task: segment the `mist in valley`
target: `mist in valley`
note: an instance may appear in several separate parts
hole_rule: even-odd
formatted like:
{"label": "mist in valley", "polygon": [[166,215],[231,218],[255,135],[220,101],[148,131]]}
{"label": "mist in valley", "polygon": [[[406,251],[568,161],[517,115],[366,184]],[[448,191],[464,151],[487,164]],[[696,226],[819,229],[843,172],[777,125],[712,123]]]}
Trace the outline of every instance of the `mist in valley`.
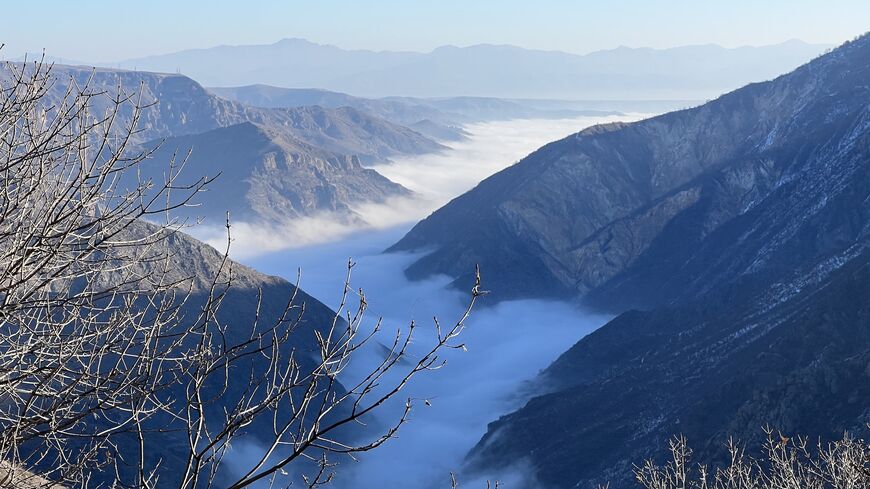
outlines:
{"label": "mist in valley", "polygon": [[111,7],[51,1],[8,3],[0,51],[0,249],[0,488],[173,487],[183,488],[512,489],[738,487],[742,489],[870,488],[870,125],[870,1],[815,2],[603,2],[210,2],[113,2]]}
{"label": "mist in valley", "polygon": [[[493,173],[513,163],[544,144],[594,124],[642,117],[634,115],[627,117],[588,118],[567,120],[520,120],[479,124],[466,128],[474,136],[445,153],[405,159],[375,169],[417,193],[416,199],[361,209],[368,224],[362,226],[344,225],[325,217],[296,223],[282,230],[264,230],[248,225],[234,226],[232,253],[246,264],[264,272],[295,280],[301,269],[301,288],[333,309],[339,307],[348,258],[354,258],[352,287],[365,290],[370,327],[378,317],[384,319],[379,344],[390,344],[396,329],[406,332],[410,320],[418,323],[409,362],[435,341],[433,316],[446,325],[457,321],[470,298],[470,291],[452,289],[448,277],[438,276],[422,281],[408,281],[403,271],[416,257],[412,254],[382,254],[384,250],[399,239],[419,219]],[[449,487],[451,471],[465,487],[485,487],[484,479],[514,482],[513,487],[534,485],[520,468],[511,473],[463,474],[466,454],[486,431],[486,424],[522,405],[534,390],[530,381],[568,347],[608,320],[565,302],[534,300],[498,302],[498,290],[492,290],[473,312],[461,339],[467,350],[450,350],[446,355],[447,364],[442,369],[419,376],[377,416],[382,424],[398,418],[408,397],[417,399],[409,423],[383,447],[353,459],[337,459],[336,480],[337,487],[365,489],[400,487],[414,480],[421,487]],[[384,349],[374,344],[355,358],[344,378],[345,385],[383,359]],[[238,454],[258,451],[256,446],[239,447]],[[486,270],[482,270],[483,289],[487,289]],[[297,234],[301,229],[321,235]]]}
{"label": "mist in valley", "polygon": [[[524,385],[568,347],[606,321],[606,317],[590,314],[571,304],[552,301],[525,300],[494,303],[499,291],[495,290],[474,310],[460,339],[467,351],[451,350],[445,355],[446,367],[417,377],[377,418],[385,423],[398,419],[407,397],[417,399],[409,422],[398,432],[398,437],[377,450],[358,456],[358,462],[347,458],[335,459],[341,464],[336,470],[338,487],[367,488],[401,487],[409,481],[417,481],[419,487],[449,487],[449,472],[458,472],[460,480],[469,487],[485,487],[481,484],[472,485],[461,474],[465,455],[485,432],[486,424],[524,403]],[[407,281],[402,270],[415,258],[409,254],[381,254],[382,250],[400,237],[406,228],[402,227],[358,233],[339,243],[293,249],[245,261],[257,269],[295,280],[297,267],[302,269],[302,288],[334,309],[339,306],[347,257],[354,256],[352,287],[365,290],[370,326],[376,318],[383,318],[383,329],[378,338],[379,343],[389,345],[396,329],[406,330],[411,319],[419,324],[408,360],[414,362],[422,351],[434,342],[433,315],[446,325],[456,322],[470,298],[470,291],[450,290],[447,276],[416,282]],[[383,349],[375,347],[362,351],[345,374],[345,384],[383,358]],[[476,479],[515,480],[524,474],[477,474]],[[485,288],[487,272],[483,269],[482,275]]]}
{"label": "mist in valley", "polygon": [[[471,124],[463,128],[471,135],[466,141],[445,143],[451,147],[447,151],[419,156],[397,158],[392,162],[371,167],[381,174],[413,191],[413,197],[390,198],[385,202],[358,205],[354,210],[357,218],[349,219],[347,215],[328,213],[289,220],[279,225],[231,220],[233,241],[230,251],[232,258],[243,259],[287,249],[318,245],[348,239],[353,235],[366,230],[381,230],[404,226],[407,230],[416,222],[489,176],[515,163],[541,146],[597,124],[638,120],[650,114],[631,113],[617,116],[585,117],[566,119],[522,119]],[[223,223],[207,223],[187,229],[193,236],[222,250],[226,247],[226,230]]]}

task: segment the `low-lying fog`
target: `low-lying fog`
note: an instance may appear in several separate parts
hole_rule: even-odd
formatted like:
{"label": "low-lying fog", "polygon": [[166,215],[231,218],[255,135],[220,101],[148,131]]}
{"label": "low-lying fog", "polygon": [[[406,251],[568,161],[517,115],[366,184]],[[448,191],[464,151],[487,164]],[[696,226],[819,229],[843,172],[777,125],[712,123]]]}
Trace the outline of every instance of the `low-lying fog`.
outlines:
{"label": "low-lying fog", "polygon": [[[464,127],[472,136],[465,141],[445,143],[452,148],[442,153],[397,159],[393,162],[374,167],[378,172],[415,192],[414,198],[393,199],[385,203],[363,205],[354,209],[364,222],[349,224],[344,216],[323,215],[297,219],[284,224],[280,228],[256,226],[243,222],[233,222],[233,256],[238,259],[285,249],[335,241],[364,229],[384,229],[405,224],[413,224],[452,199],[468,190],[485,178],[514,163],[545,144],[562,138],[595,124],[640,119],[642,114],[630,114],[621,116],[591,117],[551,120],[515,120],[475,124]],[[199,226],[190,230],[194,236],[221,249],[225,247],[225,229],[221,226]]]}
{"label": "low-lying fog", "polygon": [[[336,471],[338,487],[350,489],[373,489],[407,487],[432,487],[449,488],[449,472],[461,472],[464,456],[485,432],[487,423],[517,407],[524,399],[515,395],[523,384],[580,338],[602,324],[607,318],[588,314],[570,304],[537,300],[511,301],[488,305],[485,297],[482,306],[474,310],[461,339],[468,351],[451,350],[446,353],[447,364],[443,369],[420,376],[382,413],[385,420],[396,419],[406,398],[430,399],[431,407],[418,400],[410,420],[393,440],[377,450],[360,456],[358,463],[344,458]],[[415,353],[432,344],[433,315],[446,326],[459,318],[470,296],[468,292],[446,289],[446,276],[418,282],[406,281],[402,271],[414,256],[402,254],[383,255],[381,251],[401,237],[406,226],[384,230],[363,232],[338,243],[285,251],[246,261],[257,269],[295,279],[298,266],[302,268],[302,288],[334,309],[339,303],[347,257],[354,256],[353,286],[365,289],[370,315],[384,318],[384,329],[380,341],[389,344],[392,332],[414,319],[420,325],[410,360],[416,360]],[[374,350],[352,365],[357,375],[373,362],[383,359],[379,350]],[[519,474],[488,474],[502,481],[515,478]],[[465,487],[486,487],[461,480]],[[485,286],[485,269],[482,273]]]}
{"label": "low-lying fog", "polygon": [[[536,299],[495,303],[497,289],[472,314],[461,339],[468,351],[449,350],[445,368],[420,376],[380,413],[385,423],[399,414],[407,397],[429,399],[430,406],[419,400],[407,425],[383,447],[358,457],[358,462],[344,457],[336,469],[336,485],[348,489],[375,489],[405,487],[450,488],[449,472],[458,472],[463,487],[484,488],[481,477],[515,482],[511,487],[527,486],[520,467],[509,473],[485,474],[472,481],[462,475],[464,457],[485,432],[487,424],[525,402],[522,393],[537,373],[579,339],[601,325],[607,318],[589,314],[570,304]],[[297,269],[302,269],[302,288],[334,309],[339,304],[347,258],[352,257],[356,263],[352,285],[366,291],[370,316],[384,317],[384,343],[390,343],[390,333],[413,319],[420,325],[411,358],[432,342],[432,316],[437,316],[445,325],[457,320],[469,298],[469,292],[447,289],[448,278],[440,277],[409,283],[402,271],[413,259],[413,255],[380,253],[396,241],[420,218],[499,169],[513,163],[541,145],[602,121],[601,117],[570,121],[517,121],[482,124],[467,128],[474,136],[445,154],[402,160],[376,169],[422,195],[415,204],[393,209],[381,207],[366,210],[371,229],[348,229],[310,241],[279,242],[294,239],[289,234],[243,235],[235,230],[236,257],[261,271],[295,280]],[[344,380],[348,381],[383,354],[374,348],[359,356]],[[486,284],[486,270],[482,271],[484,289]],[[319,229],[335,229],[323,224]],[[319,241],[317,245],[299,245]]]}

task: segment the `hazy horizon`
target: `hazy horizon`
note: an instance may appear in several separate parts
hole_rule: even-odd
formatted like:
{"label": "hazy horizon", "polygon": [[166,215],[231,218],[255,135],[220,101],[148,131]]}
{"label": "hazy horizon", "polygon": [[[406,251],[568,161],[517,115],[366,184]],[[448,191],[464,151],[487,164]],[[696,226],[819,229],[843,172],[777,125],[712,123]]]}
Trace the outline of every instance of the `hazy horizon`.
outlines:
{"label": "hazy horizon", "polygon": [[[51,56],[92,63],[110,63],[141,57],[225,45],[262,45],[293,37],[354,50],[428,52],[441,46],[510,45],[531,49],[582,54],[625,46],[659,48],[714,44],[728,48],[773,45],[795,39],[811,44],[837,45],[867,30],[863,20],[870,15],[870,4],[854,0],[820,3],[776,0],[759,4],[747,1],[700,4],[671,0],[650,4],[636,0],[625,0],[616,7],[560,0],[543,0],[530,6],[516,1],[501,2],[481,1],[470,4],[451,0],[435,4],[407,3],[394,1],[360,4],[343,0],[309,4],[257,2],[242,5],[224,1],[211,2],[207,10],[194,3],[175,4],[166,0],[157,0],[144,7],[98,2],[89,3],[87,7],[52,0],[38,5],[19,3],[7,6],[9,18],[39,19],[48,6],[56,17],[66,19],[35,41],[29,22],[9,23],[4,34],[4,57],[12,58],[45,50]],[[127,21],[147,26],[133,39],[128,36]],[[560,15],[542,17],[542,12],[560,11]],[[86,24],[100,27],[84,31],[78,27]]]}
{"label": "hazy horizon", "polygon": [[[290,36],[277,39],[272,42],[210,45],[187,47],[172,51],[147,53],[140,58],[156,57],[192,51],[202,51],[219,48],[236,48],[273,46],[284,42],[299,41],[323,47],[330,47],[350,52],[429,54],[444,48],[468,49],[481,47],[512,48],[538,52],[560,53],[578,56],[586,56],[598,53],[618,50],[622,49],[664,51],[676,49],[699,47],[715,47],[727,50],[734,50],[748,48],[759,48],[797,43],[806,45],[832,48],[840,43],[812,42],[797,38],[789,38],[776,42],[757,44],[726,45],[714,42],[684,44],[656,47],[648,45],[629,45],[621,44],[582,52],[563,49],[539,49],[516,44],[480,42],[465,44],[441,44],[428,49],[372,49],[341,45],[326,41],[315,41],[307,38]],[[17,60],[26,55],[29,59],[34,55],[45,55],[51,59],[66,60],[65,64],[93,64],[97,66],[110,68],[114,65],[138,59],[141,57],[133,57],[118,59],[81,59],[75,56],[69,57],[60,56],[46,50],[27,50],[15,55],[10,52],[2,52],[0,59],[10,59]],[[10,49],[9,45],[3,45],[3,51]]]}

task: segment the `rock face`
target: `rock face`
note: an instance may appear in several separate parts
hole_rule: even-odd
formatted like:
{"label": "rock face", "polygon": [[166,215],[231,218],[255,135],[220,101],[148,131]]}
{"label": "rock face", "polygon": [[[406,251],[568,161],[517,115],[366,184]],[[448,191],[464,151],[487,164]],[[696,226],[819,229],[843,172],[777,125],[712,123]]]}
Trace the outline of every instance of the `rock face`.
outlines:
{"label": "rock face", "polygon": [[556,487],[590,487],[610,481],[612,488],[632,487],[631,466],[663,450],[670,435],[685,433],[701,461],[716,460],[729,434],[755,444],[766,424],[789,434],[834,437],[847,430],[862,434],[870,417],[870,317],[866,297],[870,287],[870,39],[867,35],[773,81],[745,87],[702,106],[634,123],[596,127],[546,146],[458,198],[416,226],[394,249],[435,249],[408,270],[413,277],[444,271],[463,281],[465,268],[479,261],[488,288],[499,298],[539,295],[582,298],[591,306],[626,312],[573,346],[538,379],[548,393],[531,399],[525,407],[493,423],[470,457],[475,466],[500,466],[527,460],[544,483]]}
{"label": "rock face", "polygon": [[328,152],[288,136],[284,132],[247,122],[199,134],[163,140],[151,159],[140,165],[143,175],[156,181],[163,181],[165,170],[174,153],[182,155],[190,153],[177,184],[190,185],[202,177],[215,178],[193,201],[199,206],[179,209],[176,215],[180,217],[204,217],[207,223],[220,225],[230,210],[233,220],[279,223],[285,220],[328,212],[342,219],[356,219],[353,207],[366,203],[380,203],[392,197],[410,196],[411,192],[374,171],[363,167],[357,157]]}

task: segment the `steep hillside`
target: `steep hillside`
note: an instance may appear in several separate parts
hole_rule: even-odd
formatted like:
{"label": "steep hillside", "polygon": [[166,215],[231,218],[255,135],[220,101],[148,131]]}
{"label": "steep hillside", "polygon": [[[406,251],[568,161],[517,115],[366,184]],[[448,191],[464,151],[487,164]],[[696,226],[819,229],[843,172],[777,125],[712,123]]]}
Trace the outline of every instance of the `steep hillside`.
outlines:
{"label": "steep hillside", "polygon": [[[320,352],[316,333],[325,334],[333,323],[336,314],[322,303],[283,279],[266,275],[224,258],[222,253],[180,232],[168,232],[146,222],[134,221],[113,237],[120,244],[111,250],[119,266],[107,266],[97,275],[88,277],[95,290],[111,290],[115,287],[143,290],[146,296],[155,301],[140,321],[144,328],[157,307],[169,308],[169,303],[161,303],[162,294],[149,295],[154,280],[171,285],[174,292],[167,293],[180,313],[172,319],[182,326],[171,331],[178,334],[194,324],[201,324],[200,317],[204,308],[211,307],[215,314],[209,317],[209,335],[193,335],[186,337],[190,342],[211,341],[229,348],[233,345],[243,345],[256,337],[255,330],[270,339],[272,326],[279,322],[289,324],[299,318],[299,322],[284,342],[277,346],[284,360],[289,362],[291,354],[303,372],[318,361]],[[249,378],[266,371],[270,355],[250,354],[254,349],[249,345],[235,350],[236,359],[224,374],[219,368],[205,381],[201,406],[210,430],[220,427],[228,413],[238,408],[239,399],[261,395],[252,393]],[[176,484],[182,475],[190,444],[185,419],[163,411],[154,411],[143,422],[144,468],[157,470],[162,486]],[[123,457],[116,470],[91,470],[89,483],[109,487],[118,476],[123,487],[136,487],[140,442],[134,430],[117,429],[110,444],[99,451],[107,457]],[[176,413],[182,413],[190,392],[190,378],[167,382],[152,394],[154,398],[170,404]],[[237,442],[253,443],[268,440],[273,436],[273,417],[269,414],[237,428]],[[102,427],[124,428],[112,425],[124,416],[113,416],[110,408],[108,413],[85,416],[85,425],[72,428],[73,433],[89,434]],[[45,473],[58,462],[50,456],[28,461],[34,473]],[[89,447],[90,439],[86,436],[80,436],[81,447],[71,434],[70,442],[62,446],[74,461],[78,450]],[[288,315],[285,307],[294,296],[294,307]],[[343,406],[338,406],[336,416],[348,413]],[[60,278],[51,286],[70,285]],[[142,246],[134,244],[146,237],[149,244]],[[352,436],[349,428],[338,435],[342,437]],[[112,310],[124,311],[119,298],[118,303]],[[261,337],[259,346],[269,345],[268,340]],[[153,239],[158,233],[165,233],[161,240]],[[176,355],[184,351],[183,347],[174,351]],[[336,392],[342,393],[343,387],[338,385]],[[199,325],[196,329],[200,333],[205,328]],[[219,334],[217,324],[225,328]],[[144,300],[137,304],[147,307]],[[224,471],[218,471],[219,481]]]}
{"label": "steep hillside", "polygon": [[[141,165],[142,176],[163,182],[166,164],[176,152],[181,155],[189,154],[177,185],[191,184],[203,177],[217,177],[193,200],[198,206],[179,209],[176,214],[180,217],[205,217],[207,223],[221,225],[228,210],[235,221],[279,223],[286,220],[326,212],[351,220],[357,218],[352,208],[364,203],[384,201],[390,197],[409,196],[411,192],[370,169],[364,168],[357,157],[330,153],[290,137],[280,131],[247,122],[199,134],[162,140],[152,159]],[[158,142],[146,143],[145,147],[158,146]]]}
{"label": "steep hillside", "polygon": [[845,432],[866,438],[870,412],[870,324],[870,253],[865,251],[829,275],[824,274],[791,295],[778,289],[796,284],[775,284],[767,288],[724,289],[684,306],[623,314],[576,344],[537,379],[550,393],[533,397],[524,407],[491,423],[485,436],[470,454],[470,468],[503,467],[525,461],[543,483],[552,488],[595,487],[609,483],[614,489],[635,488],[631,468],[650,457],[664,459],[669,438],[678,434],[685,435],[695,450],[694,461],[706,463],[723,461],[726,443],[731,436],[750,447],[760,447],[765,437],[763,429],[769,426],[787,436],[803,435],[812,440],[835,440]]}
{"label": "steep hillside", "polygon": [[538,295],[581,298],[591,306],[626,312],[573,346],[537,380],[546,393],[530,400],[526,406],[494,422],[471,456],[472,467],[504,466],[526,461],[542,482],[553,487],[592,487],[609,481],[614,488],[632,487],[631,466],[652,455],[661,455],[669,437],[682,432],[697,449],[698,460],[714,461],[731,434],[754,446],[766,425],[792,434],[831,438],[845,430],[864,435],[870,415],[870,391],[867,387],[870,344],[870,312],[866,298],[870,285],[870,52],[870,37],[866,36],[771,82],[747,86],[702,106],[634,123],[595,127],[546,146],[458,198],[415,227],[394,249],[435,249],[408,270],[415,277],[445,271],[465,281],[461,268],[478,261],[496,298]]}
{"label": "steep hillside", "polygon": [[[791,228],[783,228],[785,217],[803,218],[817,211],[817,203],[851,179],[863,156],[862,137],[867,128],[870,91],[863,80],[870,68],[865,62],[866,39],[860,40],[772,82],[748,86],[698,108],[675,112],[636,123],[598,126],[543,147],[515,165],[486,180],[418,224],[393,249],[435,249],[408,269],[412,277],[445,272],[458,278],[476,262],[489,272],[489,283],[499,297],[538,295],[587,296],[597,304],[620,307],[666,302],[705,291],[705,286],[765,268],[775,271],[771,257],[801,237]],[[767,208],[760,204],[778,207],[769,209],[771,225],[750,242],[741,236],[741,246],[733,246],[751,216]],[[832,251],[821,249],[800,254],[783,254],[781,259],[809,266]],[[660,280],[672,278],[672,285],[662,288]],[[729,239],[714,239],[729,233]],[[720,253],[735,253],[727,258]]]}
{"label": "steep hillside", "polygon": [[[129,97],[129,102],[122,105],[121,122],[129,123],[134,102],[147,109],[142,111],[133,143],[141,143],[159,138],[195,134],[244,122],[254,122],[328,151],[357,156],[366,161],[385,161],[394,156],[419,154],[441,151],[444,147],[412,130],[351,108],[333,109],[318,107],[300,107],[276,109],[253,107],[220,98],[210,93],[195,81],[182,75],[55,65],[50,73],[54,81],[46,101],[58,103],[72,85],[78,91],[87,85],[90,93],[100,94],[92,98],[92,109],[95,114],[104,114],[120,85],[122,97]],[[0,70],[0,76],[8,76],[10,67],[5,65]]]}

